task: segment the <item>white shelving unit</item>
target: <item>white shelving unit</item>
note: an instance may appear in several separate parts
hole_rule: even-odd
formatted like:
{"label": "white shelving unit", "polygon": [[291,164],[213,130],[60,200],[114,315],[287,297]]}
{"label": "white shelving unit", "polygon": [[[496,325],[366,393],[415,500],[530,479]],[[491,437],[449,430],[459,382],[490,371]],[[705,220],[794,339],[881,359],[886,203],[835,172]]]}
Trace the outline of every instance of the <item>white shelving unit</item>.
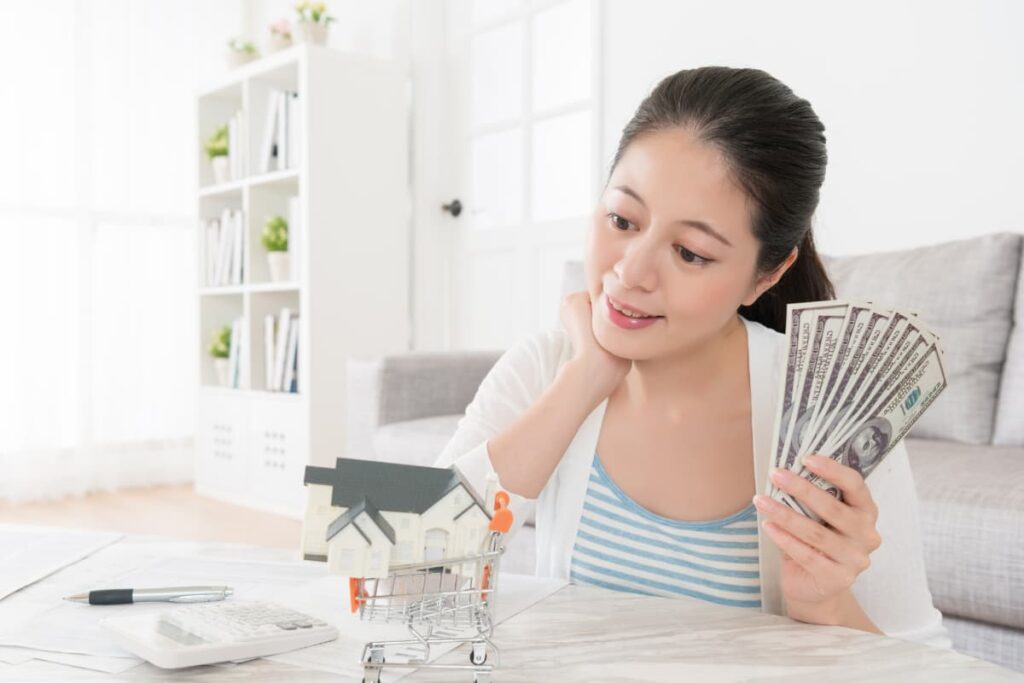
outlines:
{"label": "white shelving unit", "polygon": [[[196,483],[198,493],[299,518],[303,517],[303,474],[306,464],[328,465],[344,454],[346,411],[346,358],[410,350],[408,284],[410,202],[407,171],[409,90],[405,73],[396,63],[302,44],[233,70],[229,76],[203,89],[197,96],[199,144],[241,109],[244,118],[246,162],[242,177],[215,186],[209,160],[200,152],[198,210],[200,345]],[[267,106],[274,88],[299,92],[299,166],[257,174]],[[264,391],[264,317],[284,307],[299,312],[298,393]],[[211,287],[206,281],[205,220],[220,216],[225,208],[242,209],[244,228],[243,284]],[[291,196],[299,197],[298,277],[290,282],[270,282],[265,250],[258,237],[271,214],[286,215]],[[218,387],[214,363],[207,350],[214,330],[241,317],[248,344],[237,389]]]}

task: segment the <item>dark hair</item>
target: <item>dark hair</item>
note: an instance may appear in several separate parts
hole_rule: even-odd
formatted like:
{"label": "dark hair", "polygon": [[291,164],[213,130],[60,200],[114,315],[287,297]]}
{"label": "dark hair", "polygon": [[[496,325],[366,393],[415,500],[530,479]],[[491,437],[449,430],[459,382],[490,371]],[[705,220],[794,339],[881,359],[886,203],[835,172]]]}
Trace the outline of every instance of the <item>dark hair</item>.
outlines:
{"label": "dark hair", "polygon": [[834,299],[834,289],[814,245],[810,220],[817,206],[827,161],[824,127],[808,102],[767,72],[758,69],[708,66],[680,71],[663,79],[640,105],[623,131],[609,174],[613,171],[630,143],[641,134],[677,127],[690,128],[701,141],[716,146],[723,154],[735,179],[753,200],[752,231],[759,244],[757,271],[759,276],[775,270],[797,245],[799,255],[780,280],[749,306],[740,306],[738,312],[748,319],[784,333],[787,304]]}

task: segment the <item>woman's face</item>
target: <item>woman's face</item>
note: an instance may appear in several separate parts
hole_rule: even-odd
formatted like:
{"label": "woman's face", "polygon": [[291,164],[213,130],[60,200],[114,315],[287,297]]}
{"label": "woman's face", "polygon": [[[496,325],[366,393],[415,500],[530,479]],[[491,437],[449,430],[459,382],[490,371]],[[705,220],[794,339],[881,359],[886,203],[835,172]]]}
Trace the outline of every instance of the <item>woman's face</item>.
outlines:
{"label": "woman's face", "polygon": [[[592,328],[599,343],[614,355],[635,360],[653,359],[682,352],[716,336],[734,319],[739,305],[750,305],[771,283],[767,277],[755,283],[755,268],[759,245],[751,231],[749,201],[744,191],[730,178],[725,161],[716,149],[699,141],[686,129],[677,128],[644,134],[634,139],[618,163],[596,207],[586,241],[584,269],[593,310]],[[650,325],[627,330],[615,323],[616,315],[609,308],[608,299],[659,317]]]}

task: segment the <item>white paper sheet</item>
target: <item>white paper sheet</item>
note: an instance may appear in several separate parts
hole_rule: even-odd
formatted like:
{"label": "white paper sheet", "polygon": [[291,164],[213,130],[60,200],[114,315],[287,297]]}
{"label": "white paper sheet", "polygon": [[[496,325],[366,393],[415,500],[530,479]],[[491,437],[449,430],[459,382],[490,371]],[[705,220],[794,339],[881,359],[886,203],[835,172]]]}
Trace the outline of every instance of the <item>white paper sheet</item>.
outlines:
{"label": "white paper sheet", "polygon": [[129,588],[186,585],[228,585],[234,589],[234,599],[274,601],[280,591],[298,586],[326,574],[326,566],[318,563],[242,561],[184,555],[168,557],[117,557],[118,553],[111,553],[109,557],[76,567],[46,587],[45,595],[36,597],[36,603],[45,602],[48,608],[36,613],[17,629],[0,634],[0,645],[24,647],[47,651],[108,657],[133,657],[115,644],[99,623],[102,618],[147,612],[159,612],[175,607],[168,603],[143,603],[128,605],[97,606],[63,601],[61,596],[92,589],[122,587]]}
{"label": "white paper sheet", "polygon": [[[362,679],[361,655],[366,641],[410,638],[405,625],[364,622],[349,611],[348,579],[326,573],[326,565],[318,562],[237,560],[247,549],[182,542],[148,542],[126,541],[111,546],[15,594],[0,604],[0,661],[24,660],[28,656],[116,674],[142,662],[114,645],[98,622],[106,617],[143,611],[162,611],[174,607],[166,603],[107,606],[93,606],[64,602],[61,597],[98,588],[211,584],[232,585],[236,599],[265,600],[287,605],[324,619],[337,626],[341,636],[333,642],[271,657],[286,664],[334,673],[358,681]],[[562,587],[567,582],[502,573],[496,603],[496,623],[500,623]],[[435,646],[430,654],[434,659],[456,646]],[[388,681],[399,680],[410,671],[388,671]]]}
{"label": "white paper sheet", "polygon": [[122,534],[102,532],[80,532],[42,527],[0,524],[0,600],[82,559],[122,538]]}
{"label": "white paper sheet", "polygon": [[[0,647],[0,662],[11,665],[22,664],[31,659],[37,659],[80,669],[87,669],[108,674],[121,674],[142,664],[142,659],[135,657],[99,657],[88,654],[69,654],[65,652],[47,652],[21,647]],[[4,676],[10,676],[14,674],[0,672],[0,680],[7,680]]]}
{"label": "white paper sheet", "polygon": [[19,664],[34,658],[35,650],[13,647],[0,646],[0,662],[11,664]]}
{"label": "white paper sheet", "polygon": [[[322,618],[337,627],[340,635],[335,641],[269,657],[268,659],[304,668],[334,673],[355,681],[363,679],[362,657],[364,646],[368,641],[385,640],[403,640],[411,638],[408,628],[401,624],[382,624],[360,620],[357,614],[352,614],[349,607],[348,579],[342,576],[330,575],[297,590],[278,596],[278,602]],[[502,573],[495,601],[495,625],[499,624],[543,599],[567,584],[565,580]],[[431,646],[432,660],[456,648],[457,644]],[[390,682],[411,674],[412,670],[396,669],[387,671],[386,679]]]}

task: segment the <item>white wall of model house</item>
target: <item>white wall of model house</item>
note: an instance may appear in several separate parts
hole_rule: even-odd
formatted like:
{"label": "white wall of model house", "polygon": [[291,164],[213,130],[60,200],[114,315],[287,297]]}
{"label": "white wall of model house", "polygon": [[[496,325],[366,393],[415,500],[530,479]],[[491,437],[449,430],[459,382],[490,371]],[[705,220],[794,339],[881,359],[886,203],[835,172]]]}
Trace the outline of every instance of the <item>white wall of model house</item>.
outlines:
{"label": "white wall of model house", "polygon": [[489,517],[479,505],[473,505],[471,509],[459,515],[475,501],[463,485],[454,488],[427,510],[420,514],[381,510],[381,515],[394,530],[395,538],[394,545],[365,511],[328,542],[326,536],[328,526],[349,508],[331,505],[332,486],[308,483],[308,499],[303,531],[303,551],[305,555],[326,555],[329,572],[353,577],[387,577],[391,565],[445,560],[477,554],[488,531]]}

